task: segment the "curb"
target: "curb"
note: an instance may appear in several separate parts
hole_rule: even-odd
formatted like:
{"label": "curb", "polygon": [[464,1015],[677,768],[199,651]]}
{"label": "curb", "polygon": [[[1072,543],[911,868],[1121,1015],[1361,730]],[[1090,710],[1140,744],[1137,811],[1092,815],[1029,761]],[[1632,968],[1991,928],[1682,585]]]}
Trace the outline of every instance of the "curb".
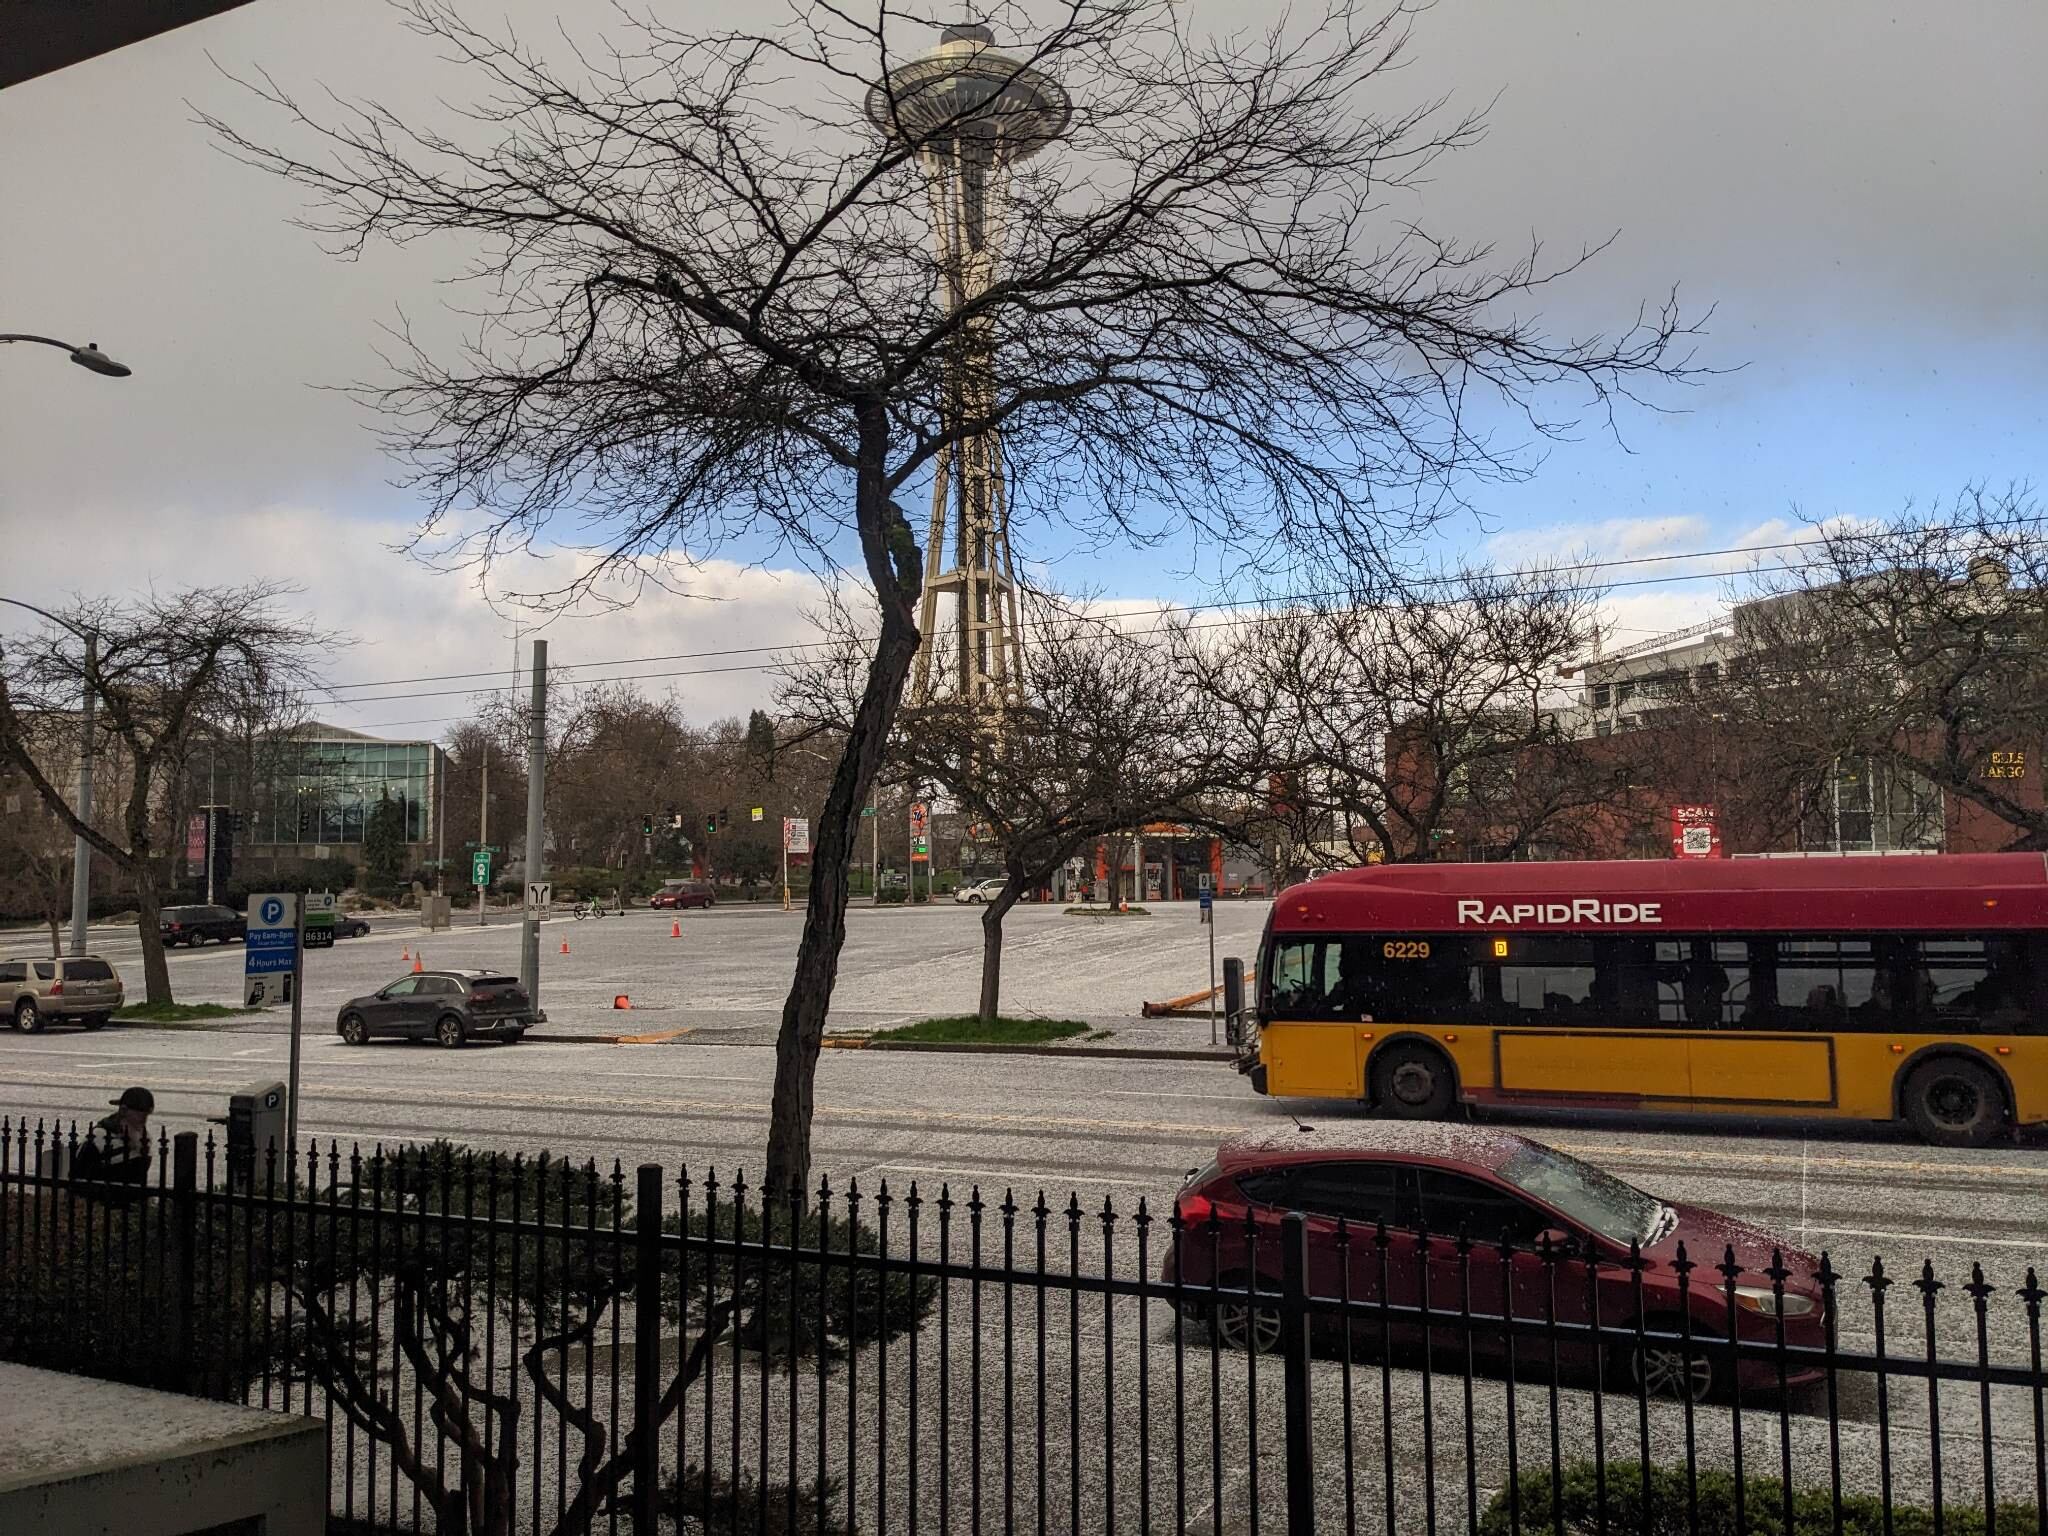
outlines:
{"label": "curb", "polygon": [[883,1041],[857,1037],[828,1037],[820,1043],[825,1049],[1015,1055],[1098,1058],[1119,1058],[1135,1060],[1185,1060],[1234,1061],[1232,1052],[1219,1049],[1117,1048],[1102,1046],[1014,1045],[963,1042]]}

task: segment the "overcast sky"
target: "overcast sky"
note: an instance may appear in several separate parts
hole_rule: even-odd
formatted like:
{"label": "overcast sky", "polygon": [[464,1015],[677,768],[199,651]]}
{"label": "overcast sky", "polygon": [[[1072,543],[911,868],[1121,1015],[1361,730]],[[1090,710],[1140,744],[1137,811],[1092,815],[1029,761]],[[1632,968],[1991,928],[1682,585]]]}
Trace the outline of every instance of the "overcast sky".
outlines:
{"label": "overcast sky", "polygon": [[[1426,207],[1435,228],[1519,245],[1535,233],[1560,250],[1618,235],[1593,269],[1546,299],[1545,318],[1564,331],[1621,323],[1675,283],[1696,313],[1715,307],[1700,360],[1734,371],[1668,397],[1683,414],[1623,416],[1621,442],[1595,427],[1553,450],[1529,484],[1473,490],[1478,516],[1443,531],[1445,549],[1485,549],[1502,561],[1588,549],[1609,558],[1773,542],[1807,516],[1878,514],[1951,495],[1969,480],[2037,479],[2048,434],[2048,90],[2048,6],[2029,0],[1887,6],[1849,0],[1730,0],[1684,7],[1631,0],[1445,0],[1417,22],[1414,62],[1389,90],[1493,107],[1485,142],[1440,164]],[[49,598],[264,577],[298,580],[316,622],[363,638],[331,667],[336,680],[369,683],[511,665],[517,608],[391,551],[415,517],[351,402],[325,388],[376,375],[375,328],[399,313],[431,317],[448,253],[417,251],[337,264],[291,223],[291,190],[219,154],[187,103],[247,119],[249,106],[209,63],[405,107],[446,77],[378,5],[259,0],[241,10],[0,93],[0,328],[96,341],[137,370],[129,381],[102,380],[42,348],[0,348],[0,515],[7,557],[0,595]],[[638,671],[701,719],[760,703],[765,683],[742,656],[603,667],[611,659],[728,650],[801,638],[815,587],[804,573],[717,563],[625,610],[554,622],[553,658],[598,675]],[[370,688],[322,715],[395,736],[434,735],[468,707],[459,681]],[[1709,613],[1723,589],[1712,581],[1620,587],[1611,605],[1616,645]],[[1130,555],[1072,574],[1131,602],[1192,594]],[[478,3],[464,13],[511,16],[529,39],[547,36],[556,7]],[[1224,21],[1264,16],[1258,0],[1206,0],[1196,14]],[[670,20],[742,9],[705,0],[650,0]],[[547,585],[565,557],[503,576],[504,591]]]}

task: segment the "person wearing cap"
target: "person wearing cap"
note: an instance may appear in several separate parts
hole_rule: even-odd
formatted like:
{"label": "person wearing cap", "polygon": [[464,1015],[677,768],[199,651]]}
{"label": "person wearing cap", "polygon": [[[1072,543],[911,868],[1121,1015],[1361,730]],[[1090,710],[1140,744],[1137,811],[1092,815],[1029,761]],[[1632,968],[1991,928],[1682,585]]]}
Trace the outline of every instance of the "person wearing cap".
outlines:
{"label": "person wearing cap", "polygon": [[154,1109],[153,1093],[145,1087],[135,1085],[110,1102],[115,1112],[96,1122],[74,1161],[73,1174],[76,1179],[135,1185],[145,1184],[150,1160],[148,1121]]}

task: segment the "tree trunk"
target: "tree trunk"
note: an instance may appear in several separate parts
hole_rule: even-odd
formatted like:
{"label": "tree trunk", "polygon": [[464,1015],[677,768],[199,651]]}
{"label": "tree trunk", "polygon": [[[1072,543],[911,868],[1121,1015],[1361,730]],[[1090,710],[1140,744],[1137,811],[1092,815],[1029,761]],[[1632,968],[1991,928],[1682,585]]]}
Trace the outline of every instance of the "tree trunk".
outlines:
{"label": "tree trunk", "polygon": [[816,1066],[844,937],[850,873],[863,807],[882,762],[889,731],[920,642],[914,616],[921,592],[923,556],[907,516],[888,496],[883,480],[888,425],[880,402],[864,402],[860,409],[861,462],[856,484],[856,519],[882,622],[862,692],[813,838],[811,875],[802,936],[779,1030],[763,1190],[808,1196]]}
{"label": "tree trunk", "polygon": [[173,997],[160,927],[161,897],[156,866],[153,860],[144,859],[136,861],[133,871],[136,884],[139,934],[145,981],[146,1002],[152,1005],[170,1004]]}
{"label": "tree trunk", "polygon": [[999,1014],[1004,920],[1021,895],[1020,875],[1013,870],[1007,883],[982,913],[983,953],[979,1005],[979,1021],[985,1027],[993,1024]]}
{"label": "tree trunk", "polygon": [[53,909],[45,911],[45,919],[49,932],[52,957],[57,958],[62,956],[60,915]]}

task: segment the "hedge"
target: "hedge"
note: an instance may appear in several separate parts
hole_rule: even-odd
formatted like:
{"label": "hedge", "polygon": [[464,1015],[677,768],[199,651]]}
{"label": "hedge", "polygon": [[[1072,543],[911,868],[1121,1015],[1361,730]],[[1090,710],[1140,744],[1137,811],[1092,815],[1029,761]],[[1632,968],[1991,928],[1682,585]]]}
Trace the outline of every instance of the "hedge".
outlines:
{"label": "hedge", "polygon": [[[1639,1462],[1609,1461],[1605,1464],[1605,1525],[1594,1461],[1576,1460],[1564,1464],[1561,1528],[1570,1536],[1602,1530],[1657,1536],[1830,1536],[1931,1536],[1936,1529],[1931,1507],[1901,1500],[1893,1503],[1888,1527],[1882,1500],[1871,1494],[1844,1494],[1838,1523],[1832,1492],[1826,1487],[1794,1488],[1791,1531],[1784,1525],[1783,1482],[1768,1476],[1745,1478],[1742,1520],[1738,1525],[1735,1506],[1736,1480],[1729,1472],[1701,1468],[1696,1475],[1696,1518],[1690,1514],[1685,1468],[1652,1465],[1648,1506],[1644,1502],[1642,1468]],[[1548,1467],[1526,1472],[1518,1479],[1519,1522],[1509,1488],[1497,1491],[1481,1517],[1478,1530],[1485,1536],[1553,1530],[1552,1485]],[[1985,1536],[1983,1503],[1955,1497],[1943,1502],[1943,1536]],[[2031,1504],[2009,1503],[1998,1507],[1999,1531],[2034,1530],[2039,1517]]]}

